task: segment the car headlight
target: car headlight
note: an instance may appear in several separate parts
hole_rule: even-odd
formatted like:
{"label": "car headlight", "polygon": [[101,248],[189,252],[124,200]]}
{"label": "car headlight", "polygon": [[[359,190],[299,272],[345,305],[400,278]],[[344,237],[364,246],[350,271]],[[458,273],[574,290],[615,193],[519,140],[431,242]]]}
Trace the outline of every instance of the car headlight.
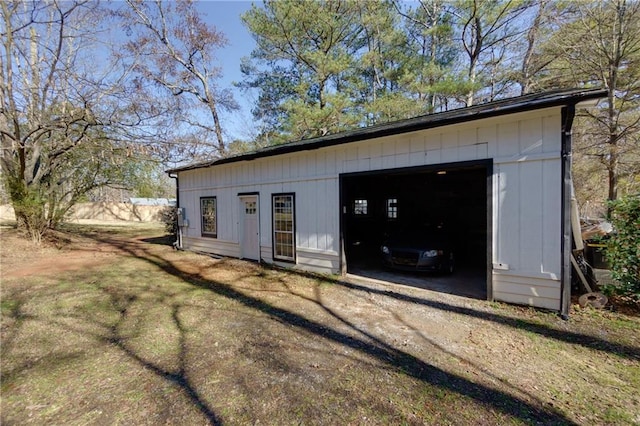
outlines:
{"label": "car headlight", "polygon": [[381,250],[383,254],[390,254],[390,249],[386,246],[381,246]]}
{"label": "car headlight", "polygon": [[423,252],[422,256],[423,258],[427,258],[436,257],[439,253],[439,251],[437,250],[429,250],[424,252]]}

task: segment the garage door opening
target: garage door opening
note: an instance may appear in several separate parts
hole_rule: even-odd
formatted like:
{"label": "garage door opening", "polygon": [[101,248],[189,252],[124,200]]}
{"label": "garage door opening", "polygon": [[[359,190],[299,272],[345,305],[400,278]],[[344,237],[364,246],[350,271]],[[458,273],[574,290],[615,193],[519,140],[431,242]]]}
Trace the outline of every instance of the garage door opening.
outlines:
{"label": "garage door opening", "polygon": [[342,234],[344,251],[343,261],[349,274],[481,299],[487,299],[487,275],[491,244],[490,233],[491,163],[485,161],[341,175]]}

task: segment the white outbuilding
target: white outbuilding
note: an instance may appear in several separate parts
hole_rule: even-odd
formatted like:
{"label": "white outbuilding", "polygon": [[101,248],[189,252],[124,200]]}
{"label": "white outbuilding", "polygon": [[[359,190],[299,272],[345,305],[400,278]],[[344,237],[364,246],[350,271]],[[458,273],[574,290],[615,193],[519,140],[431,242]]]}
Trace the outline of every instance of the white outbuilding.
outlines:
{"label": "white outbuilding", "polygon": [[[571,263],[571,131],[576,108],[591,105],[606,94],[600,90],[566,90],[528,95],[265,148],[249,153],[178,168],[167,172],[178,181],[179,243],[183,249],[264,262],[287,267],[332,274],[358,273],[364,270],[384,270],[383,258],[396,234],[422,235],[425,229],[445,228],[448,241],[446,268],[456,269],[450,277],[438,277],[445,285],[447,279],[480,283],[483,298],[552,309],[567,315],[569,306]],[[401,241],[395,249],[398,265],[411,269],[415,259],[400,249],[415,246]],[[424,275],[412,275],[414,281]],[[424,274],[425,281],[434,274]]]}

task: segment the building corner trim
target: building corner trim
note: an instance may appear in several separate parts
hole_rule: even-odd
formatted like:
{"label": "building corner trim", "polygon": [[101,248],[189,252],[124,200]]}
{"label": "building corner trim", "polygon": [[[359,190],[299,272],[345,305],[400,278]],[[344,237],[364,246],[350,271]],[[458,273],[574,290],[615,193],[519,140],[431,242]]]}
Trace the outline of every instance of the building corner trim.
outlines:
{"label": "building corner trim", "polygon": [[572,243],[571,210],[571,201],[572,179],[571,171],[572,159],[572,128],[575,115],[575,104],[566,105],[562,110],[561,159],[561,172],[562,176],[561,193],[561,232],[562,236],[561,245],[561,283],[560,314],[563,319],[568,319],[569,315],[571,292],[571,263],[570,263]]}

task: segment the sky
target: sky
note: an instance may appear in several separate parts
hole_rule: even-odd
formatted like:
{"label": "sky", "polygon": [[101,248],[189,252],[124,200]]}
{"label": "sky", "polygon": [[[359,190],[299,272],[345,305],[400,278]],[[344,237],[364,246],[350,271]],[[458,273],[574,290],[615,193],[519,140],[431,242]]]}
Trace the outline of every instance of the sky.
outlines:
{"label": "sky", "polygon": [[219,1],[215,0],[204,0],[196,3],[197,9],[201,12],[204,21],[215,26],[220,31],[224,33],[230,44],[218,51],[218,64],[221,68],[223,76],[219,83],[221,88],[231,89],[237,102],[240,107],[239,111],[220,113],[223,127],[227,135],[227,140],[251,138],[252,123],[251,110],[253,102],[252,95],[243,93],[233,87],[233,83],[241,81],[240,65],[242,57],[249,56],[255,45],[253,38],[242,22],[240,16],[251,8],[253,2],[260,6],[261,2],[238,0]]}

